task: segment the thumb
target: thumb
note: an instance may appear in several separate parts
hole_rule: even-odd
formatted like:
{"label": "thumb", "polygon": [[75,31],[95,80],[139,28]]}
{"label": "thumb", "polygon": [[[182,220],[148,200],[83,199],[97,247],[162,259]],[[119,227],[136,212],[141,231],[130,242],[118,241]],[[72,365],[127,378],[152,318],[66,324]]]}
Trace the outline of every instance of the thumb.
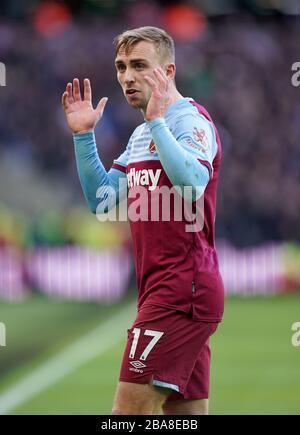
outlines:
{"label": "thumb", "polygon": [[101,98],[95,110],[96,110],[96,112],[99,118],[101,118],[106,104],[108,100],[108,98],[106,97],[102,97],[104,98]]}

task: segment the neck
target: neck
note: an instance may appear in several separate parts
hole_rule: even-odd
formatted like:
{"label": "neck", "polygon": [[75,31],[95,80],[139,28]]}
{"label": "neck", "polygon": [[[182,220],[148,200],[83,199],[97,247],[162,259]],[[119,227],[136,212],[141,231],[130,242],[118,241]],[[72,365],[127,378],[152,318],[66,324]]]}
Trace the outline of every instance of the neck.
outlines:
{"label": "neck", "polygon": [[177,101],[184,98],[179,92],[176,88],[175,86],[171,94],[171,99],[169,105],[169,106],[171,105]]}

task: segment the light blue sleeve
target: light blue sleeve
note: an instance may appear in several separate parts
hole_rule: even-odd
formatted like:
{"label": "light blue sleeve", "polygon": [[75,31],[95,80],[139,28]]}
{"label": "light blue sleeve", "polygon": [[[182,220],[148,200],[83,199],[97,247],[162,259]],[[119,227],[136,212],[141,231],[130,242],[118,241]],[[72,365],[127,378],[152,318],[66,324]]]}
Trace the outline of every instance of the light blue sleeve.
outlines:
{"label": "light blue sleeve", "polygon": [[194,119],[188,119],[194,115],[190,115],[179,120],[171,132],[164,118],[159,118],[148,123],[152,137],[156,145],[157,152],[161,163],[168,177],[174,186],[179,186],[183,192],[184,187],[191,187],[193,193],[185,195],[185,198],[191,201],[194,201],[201,197],[210,179],[210,169],[208,165],[213,163],[207,160],[208,164],[206,165],[203,158],[206,154],[202,150],[198,150],[199,146],[192,147],[186,141],[190,139],[193,134],[191,129]]}
{"label": "light blue sleeve", "polygon": [[200,162],[208,168],[210,175],[210,179],[213,175],[213,161],[217,153],[218,147],[214,127],[212,123],[207,120],[204,116],[198,113],[189,113],[191,112],[185,114],[177,120],[175,125],[172,129],[172,133],[181,146],[190,154],[192,155]]}
{"label": "light blue sleeve", "polygon": [[124,168],[125,170],[116,169],[114,166],[107,173],[98,155],[94,132],[87,132],[89,133],[73,134],[77,169],[81,185],[90,210],[94,213],[98,212],[103,213],[107,212],[112,208],[127,195],[126,164],[127,166],[127,150],[115,162],[120,165],[120,169]]}

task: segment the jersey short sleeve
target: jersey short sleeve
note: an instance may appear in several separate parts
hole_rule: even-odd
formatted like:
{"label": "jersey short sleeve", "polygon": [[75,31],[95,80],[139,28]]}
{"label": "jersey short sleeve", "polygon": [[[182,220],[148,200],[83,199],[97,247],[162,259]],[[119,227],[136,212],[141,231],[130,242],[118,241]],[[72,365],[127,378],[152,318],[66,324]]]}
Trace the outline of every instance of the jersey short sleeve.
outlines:
{"label": "jersey short sleeve", "polygon": [[112,168],[115,169],[116,169],[126,174],[129,157],[133,139],[136,129],[131,136],[127,144],[125,151],[116,159],[113,162]]}
{"label": "jersey short sleeve", "polygon": [[205,118],[202,115],[194,113],[186,113],[176,121],[175,125],[172,129],[172,133],[181,146],[192,155],[196,157],[199,162],[206,166],[209,172],[211,178],[213,174],[213,161],[217,153],[218,147],[213,125]]}
{"label": "jersey short sleeve", "polygon": [[126,147],[126,150],[116,159],[113,162],[112,168],[120,171],[126,173],[128,158],[128,150]]}

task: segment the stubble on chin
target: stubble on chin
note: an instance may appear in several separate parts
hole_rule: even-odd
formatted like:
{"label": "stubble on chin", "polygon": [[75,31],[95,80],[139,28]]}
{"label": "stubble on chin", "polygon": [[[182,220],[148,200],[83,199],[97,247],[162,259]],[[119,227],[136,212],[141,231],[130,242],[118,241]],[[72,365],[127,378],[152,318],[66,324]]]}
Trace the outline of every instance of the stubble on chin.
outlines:
{"label": "stubble on chin", "polygon": [[148,104],[141,100],[130,101],[130,100],[126,98],[127,103],[133,108],[135,109],[146,110],[147,105]]}

